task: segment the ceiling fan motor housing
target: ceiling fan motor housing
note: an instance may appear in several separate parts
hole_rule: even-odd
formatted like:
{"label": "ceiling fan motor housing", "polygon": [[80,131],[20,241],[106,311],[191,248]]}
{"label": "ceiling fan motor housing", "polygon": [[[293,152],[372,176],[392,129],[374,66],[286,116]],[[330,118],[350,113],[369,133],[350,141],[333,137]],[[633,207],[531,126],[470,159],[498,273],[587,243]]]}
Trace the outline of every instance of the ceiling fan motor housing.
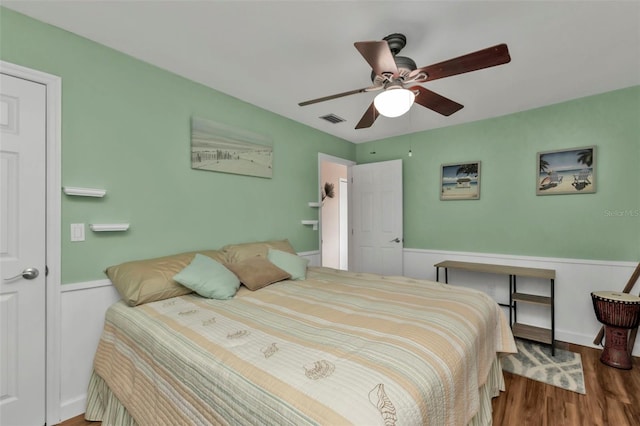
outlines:
{"label": "ceiling fan motor housing", "polygon": [[[397,55],[406,45],[407,40],[405,35],[398,33],[393,33],[383,38],[387,43],[392,54],[399,72],[400,79],[405,79],[409,73],[417,68],[416,63],[411,58]],[[371,74],[371,79],[374,84],[381,85],[389,81],[387,77],[391,76],[377,76],[373,70]]]}
{"label": "ceiling fan motor housing", "polygon": [[[398,69],[400,78],[404,78],[408,77],[409,73],[417,68],[415,61],[408,57],[400,56],[394,56],[394,60]],[[379,83],[387,80],[382,76],[377,76],[373,70],[371,73],[371,79],[373,83]]]}
{"label": "ceiling fan motor housing", "polygon": [[398,33],[394,33],[387,36],[383,38],[388,44],[391,51],[394,56],[402,50],[406,45],[406,37],[402,34]]}

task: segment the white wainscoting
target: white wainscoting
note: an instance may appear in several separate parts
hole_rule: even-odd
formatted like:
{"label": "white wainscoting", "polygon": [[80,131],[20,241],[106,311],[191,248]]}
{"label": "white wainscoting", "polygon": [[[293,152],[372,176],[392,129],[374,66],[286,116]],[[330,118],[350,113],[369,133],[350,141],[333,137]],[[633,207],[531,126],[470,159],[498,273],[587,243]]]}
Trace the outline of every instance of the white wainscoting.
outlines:
{"label": "white wainscoting", "polygon": [[309,266],[321,266],[321,252],[319,251],[310,251],[308,252],[301,252],[297,254],[300,256],[309,259]]}
{"label": "white wainscoting", "polygon": [[65,420],[85,412],[87,389],[92,368],[93,359],[103,327],[105,314],[108,307],[120,299],[119,295],[109,279],[82,283],[61,285],[61,366],[61,382],[60,415],[61,419]]}
{"label": "white wainscoting", "polygon": [[[529,267],[536,267],[556,270],[556,339],[587,346],[593,346],[592,342],[600,326],[595,317],[590,296],[591,291],[608,290],[620,291],[624,287],[635,267],[634,263],[548,258],[410,249],[404,249],[404,275],[416,278],[435,280],[435,269],[432,265],[443,260],[453,260],[502,264]],[[119,300],[119,295],[108,279],[82,283],[62,285],[61,310],[62,348],[61,365],[61,419],[65,420],[85,412],[87,388],[90,376],[94,354],[103,328],[105,312],[109,306]],[[508,277],[449,270],[449,282],[453,285],[462,285],[484,290],[500,302],[508,301]],[[523,309],[518,311],[520,321],[540,325],[545,325],[548,310],[528,310]],[[518,282],[519,289],[541,293],[547,289],[547,282],[520,278]],[[320,266],[320,251],[298,253],[310,261],[309,266]],[[640,355],[640,340],[634,347],[634,355]],[[445,278],[441,270],[441,282]],[[635,288],[634,295],[640,288]]]}

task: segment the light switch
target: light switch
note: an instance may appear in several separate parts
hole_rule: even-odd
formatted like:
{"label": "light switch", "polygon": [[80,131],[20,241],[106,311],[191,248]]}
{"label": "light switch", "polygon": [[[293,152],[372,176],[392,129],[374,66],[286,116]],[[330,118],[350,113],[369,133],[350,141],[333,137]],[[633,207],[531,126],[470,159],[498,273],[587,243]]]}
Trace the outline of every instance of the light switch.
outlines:
{"label": "light switch", "polygon": [[74,242],[85,241],[85,224],[83,223],[77,223],[75,224],[71,224],[71,241]]}

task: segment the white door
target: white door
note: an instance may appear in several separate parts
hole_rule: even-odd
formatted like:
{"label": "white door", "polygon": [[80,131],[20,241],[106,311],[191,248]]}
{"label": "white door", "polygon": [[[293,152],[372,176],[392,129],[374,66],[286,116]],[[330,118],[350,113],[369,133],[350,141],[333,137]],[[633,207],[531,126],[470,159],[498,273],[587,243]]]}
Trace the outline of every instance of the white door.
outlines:
{"label": "white door", "polygon": [[353,270],[357,272],[368,272],[386,275],[403,275],[403,199],[402,176],[402,159],[382,162],[352,166],[353,222]]}
{"label": "white door", "polygon": [[2,74],[0,84],[0,264],[0,397],[0,425],[45,425],[45,322],[46,316],[45,271],[46,167],[46,86],[26,80]]}

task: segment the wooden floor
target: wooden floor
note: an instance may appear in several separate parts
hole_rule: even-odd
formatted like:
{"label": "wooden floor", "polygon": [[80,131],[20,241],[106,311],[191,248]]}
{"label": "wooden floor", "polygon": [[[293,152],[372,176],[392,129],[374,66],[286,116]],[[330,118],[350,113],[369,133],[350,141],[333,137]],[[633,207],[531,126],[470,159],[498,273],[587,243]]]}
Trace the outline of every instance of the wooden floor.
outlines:
{"label": "wooden floor", "polygon": [[636,426],[640,425],[640,358],[634,357],[632,370],[622,370],[609,367],[598,361],[602,350],[570,344],[558,343],[558,347],[581,354],[585,379],[586,396],[504,372],[507,391],[493,400],[493,424],[497,426],[528,425],[575,425]]}
{"label": "wooden floor", "polygon": [[[582,395],[505,372],[506,391],[493,400],[493,422],[494,426],[565,425],[585,426],[590,425],[615,426],[640,426],[640,358],[635,357],[633,370],[621,370],[605,366],[599,360],[600,350],[576,345],[559,343],[558,347],[580,353],[582,358],[585,379],[586,395]],[[79,416],[63,422],[61,426],[99,426],[100,422],[88,422]]]}

